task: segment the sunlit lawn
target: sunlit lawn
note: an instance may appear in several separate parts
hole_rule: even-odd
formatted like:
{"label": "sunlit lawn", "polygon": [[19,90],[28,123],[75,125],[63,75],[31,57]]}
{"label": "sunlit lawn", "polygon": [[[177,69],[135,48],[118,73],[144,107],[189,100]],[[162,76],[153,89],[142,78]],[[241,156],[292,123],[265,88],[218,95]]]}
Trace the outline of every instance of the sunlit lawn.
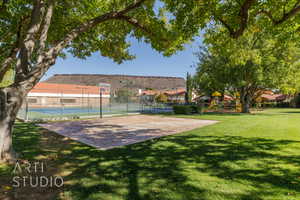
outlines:
{"label": "sunlit lawn", "polygon": [[[190,116],[194,118],[219,120],[220,123],[184,133],[111,150],[103,151],[69,140],[30,124],[18,123],[14,132],[16,149],[22,158],[31,161],[37,160],[45,162],[47,166],[46,175],[64,175],[65,185],[62,189],[48,188],[44,189],[24,188],[1,189],[0,200],[6,190],[6,196],[18,199],[51,199],[124,200],[136,200],[140,199],[149,200],[257,200],[265,199],[272,200],[300,200],[300,110],[294,109],[276,109],[253,115],[208,114],[201,116]],[[5,186],[11,185],[11,167],[0,165],[0,185]]]}

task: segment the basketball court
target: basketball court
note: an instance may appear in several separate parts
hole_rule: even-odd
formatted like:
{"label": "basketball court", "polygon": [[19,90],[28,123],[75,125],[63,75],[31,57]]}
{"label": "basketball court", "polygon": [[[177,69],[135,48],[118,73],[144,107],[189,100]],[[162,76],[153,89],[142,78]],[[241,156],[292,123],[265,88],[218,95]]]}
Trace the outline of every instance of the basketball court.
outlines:
{"label": "basketball court", "polygon": [[183,132],[209,125],[217,123],[217,121],[180,118],[149,115],[136,115],[132,116],[112,117],[110,118],[96,119],[77,121],[53,122],[55,123],[40,124],[40,126],[54,132],[77,141],[79,141],[88,145],[104,150],[145,141],[151,139]]}

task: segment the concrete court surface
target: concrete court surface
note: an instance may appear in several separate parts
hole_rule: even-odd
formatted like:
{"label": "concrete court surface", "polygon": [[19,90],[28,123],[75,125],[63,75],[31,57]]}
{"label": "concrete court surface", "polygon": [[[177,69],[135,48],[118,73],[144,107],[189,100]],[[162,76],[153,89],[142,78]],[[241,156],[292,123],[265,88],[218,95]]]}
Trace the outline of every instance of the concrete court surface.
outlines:
{"label": "concrete court surface", "polygon": [[58,122],[43,124],[38,124],[42,127],[59,134],[72,139],[103,150],[136,143],[151,139],[174,134],[217,123],[217,121],[181,118],[147,115],[135,115],[133,116],[126,116],[97,119],[77,121],[72,121]]}

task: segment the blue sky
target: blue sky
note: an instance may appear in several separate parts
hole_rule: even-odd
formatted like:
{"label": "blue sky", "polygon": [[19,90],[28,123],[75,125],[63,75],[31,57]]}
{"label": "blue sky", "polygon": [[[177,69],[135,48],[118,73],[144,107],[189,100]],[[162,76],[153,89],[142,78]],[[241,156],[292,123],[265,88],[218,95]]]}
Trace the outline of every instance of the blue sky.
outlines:
{"label": "blue sky", "polygon": [[170,57],[165,57],[154,50],[153,50],[149,44],[141,43],[133,40],[130,50],[132,53],[136,55],[136,59],[131,61],[127,61],[120,65],[113,62],[111,59],[103,57],[98,53],[93,54],[93,55],[85,60],[78,59],[73,57],[72,55],[68,55],[66,59],[58,59],[56,63],[45,75],[42,80],[44,80],[50,77],[54,74],[74,74],[78,73],[83,74],[114,74],[135,75],[172,76],[181,77],[185,77],[187,72],[195,73],[195,68],[191,67],[197,60],[194,54],[198,49],[202,39],[198,38],[191,44],[186,45],[186,49]]}

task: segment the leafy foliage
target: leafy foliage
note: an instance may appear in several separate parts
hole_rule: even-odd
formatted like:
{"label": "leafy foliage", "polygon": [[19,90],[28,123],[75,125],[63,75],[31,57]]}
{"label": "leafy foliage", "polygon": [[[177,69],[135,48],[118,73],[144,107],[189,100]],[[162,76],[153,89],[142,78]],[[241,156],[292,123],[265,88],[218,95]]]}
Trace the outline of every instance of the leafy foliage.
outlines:
{"label": "leafy foliage", "polygon": [[299,49],[295,43],[289,40],[283,42],[274,38],[270,35],[265,33],[259,33],[255,32],[255,28],[247,31],[245,35],[237,39],[227,39],[222,28],[218,30],[209,30],[205,36],[206,48],[202,48],[198,54],[199,60],[197,75],[199,85],[207,85],[202,89],[207,90],[222,91],[226,89],[238,89],[242,87],[254,87],[255,89],[272,88],[282,88],[297,77],[294,72],[299,71]]}
{"label": "leafy foliage", "polygon": [[2,81],[1,83],[0,81],[0,87],[4,87],[8,86],[12,84],[14,80],[14,75],[15,73],[13,68],[10,69],[6,72]]}
{"label": "leafy foliage", "polygon": [[[227,37],[224,28],[218,27],[218,29],[208,29],[205,38],[206,47],[202,48],[198,54],[199,60],[196,78],[199,91],[209,95],[214,91],[227,91],[232,93],[239,92],[241,96],[241,100],[243,105],[249,106],[252,100],[258,92],[267,89],[280,89],[285,92],[292,91],[297,86],[296,82],[299,78],[297,72],[300,70],[299,65],[299,47],[291,40],[287,39],[284,41],[272,37],[273,35],[267,32],[258,32],[257,27],[253,26],[246,31],[245,34],[237,39],[232,39]],[[245,107],[246,112],[249,110]]]}
{"label": "leafy foliage", "polygon": [[168,98],[165,94],[161,93],[155,97],[155,101],[159,103],[167,103],[168,102]]}
{"label": "leafy foliage", "polygon": [[287,38],[297,34],[299,23],[300,2],[297,0],[288,0],[284,1],[272,0],[266,0],[262,1],[258,0],[208,0],[191,1],[189,0],[165,0],[168,9],[172,12],[175,17],[174,23],[176,28],[179,30],[185,30],[186,34],[185,37],[191,37],[194,35],[199,33],[199,29],[209,28],[220,25],[225,28],[226,34],[232,38],[237,38],[243,35],[248,28],[254,25],[260,27],[273,33],[273,34],[284,33]]}

